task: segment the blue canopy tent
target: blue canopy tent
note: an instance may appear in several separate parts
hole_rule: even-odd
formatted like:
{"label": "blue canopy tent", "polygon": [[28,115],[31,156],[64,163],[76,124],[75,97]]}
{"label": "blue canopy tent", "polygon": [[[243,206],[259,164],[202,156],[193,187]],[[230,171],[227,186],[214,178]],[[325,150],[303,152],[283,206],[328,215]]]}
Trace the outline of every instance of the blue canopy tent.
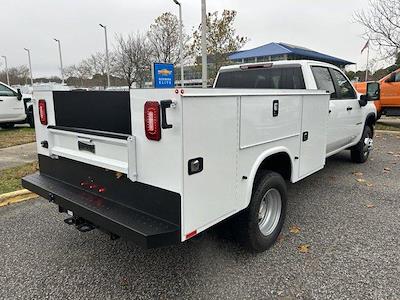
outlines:
{"label": "blue canopy tent", "polygon": [[330,63],[337,66],[343,68],[347,65],[354,64],[354,63],[325,54],[305,48],[284,43],[278,43],[272,42],[259,47],[234,53],[229,56],[229,59],[233,61],[242,63],[253,62],[284,60],[299,60],[303,59],[320,61]]}

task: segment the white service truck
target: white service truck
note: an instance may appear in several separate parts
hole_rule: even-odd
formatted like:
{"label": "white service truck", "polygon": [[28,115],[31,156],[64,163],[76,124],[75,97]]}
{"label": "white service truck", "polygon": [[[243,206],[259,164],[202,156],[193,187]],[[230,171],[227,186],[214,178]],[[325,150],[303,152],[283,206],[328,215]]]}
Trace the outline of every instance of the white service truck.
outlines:
{"label": "white service truck", "polygon": [[123,237],[149,248],[169,245],[185,241],[216,224],[229,218],[235,226],[238,239],[252,251],[264,251],[273,244],[280,232],[284,221],[287,201],[286,182],[295,183],[323,168],[327,157],[349,148],[353,162],[361,163],[366,161],[372,146],[376,109],[367,95],[358,95],[342,71],[335,66],[315,61],[281,61],[224,67],[220,70],[213,89],[140,89],[123,92],[50,91],[34,93],[36,127],[40,172],[23,178],[23,186],[57,204],[60,211],[71,215],[64,221],[83,232],[98,228],[110,234],[112,238]]}
{"label": "white service truck", "polygon": [[28,123],[32,127],[34,126],[33,113],[33,108],[30,95],[25,95],[21,93],[20,89],[16,90],[10,86],[9,86],[4,83],[0,82],[0,128],[8,129],[13,128],[15,124],[21,124]]}

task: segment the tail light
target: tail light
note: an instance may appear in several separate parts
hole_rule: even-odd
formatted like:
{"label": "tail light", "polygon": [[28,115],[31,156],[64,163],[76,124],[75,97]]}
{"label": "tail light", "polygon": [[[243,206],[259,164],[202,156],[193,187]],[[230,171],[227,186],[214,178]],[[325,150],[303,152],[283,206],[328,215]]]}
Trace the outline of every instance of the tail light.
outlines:
{"label": "tail light", "polygon": [[160,106],[158,102],[156,101],[147,101],[144,106],[144,121],[145,131],[146,137],[150,140],[158,141],[161,139],[161,135],[160,112]]}
{"label": "tail light", "polygon": [[38,106],[40,121],[42,125],[46,125],[48,124],[47,115],[46,103],[45,100],[42,99],[38,101]]}

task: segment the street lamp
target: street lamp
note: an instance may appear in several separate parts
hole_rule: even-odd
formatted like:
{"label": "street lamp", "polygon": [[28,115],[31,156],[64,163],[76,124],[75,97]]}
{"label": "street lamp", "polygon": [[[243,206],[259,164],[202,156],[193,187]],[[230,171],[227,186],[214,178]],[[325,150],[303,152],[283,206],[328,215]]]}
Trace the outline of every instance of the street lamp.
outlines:
{"label": "street lamp", "polygon": [[32,69],[31,62],[30,49],[24,48],[25,51],[27,51],[28,57],[29,66],[30,74],[30,78],[32,89],[33,87],[33,82]]}
{"label": "street lamp", "polygon": [[9,77],[8,68],[7,61],[7,57],[5,56],[1,56],[4,58],[5,62],[5,67],[7,82],[8,85],[10,85]]}
{"label": "street lamp", "polygon": [[61,45],[60,40],[59,40],[55,38],[54,37],[54,42],[55,40],[58,44],[59,56],[60,61],[60,65],[61,77],[62,83],[64,86],[64,76],[63,65],[62,58]]}
{"label": "street lamp", "polygon": [[180,2],[176,0],[173,0],[175,4],[179,6],[179,13],[180,31],[179,35],[180,41],[180,55],[181,73],[181,87],[184,87],[184,70],[183,45],[183,30],[182,11],[182,7]]}
{"label": "street lamp", "polygon": [[108,87],[110,87],[110,73],[109,58],[108,47],[107,30],[107,26],[100,24],[99,25],[104,29],[105,35],[105,39],[106,55],[106,59],[107,75],[107,79]]}
{"label": "street lamp", "polygon": [[202,16],[202,34],[201,38],[202,66],[202,86],[203,88],[207,88],[207,43],[206,37],[207,29],[207,25],[206,4],[206,0],[201,0]]}

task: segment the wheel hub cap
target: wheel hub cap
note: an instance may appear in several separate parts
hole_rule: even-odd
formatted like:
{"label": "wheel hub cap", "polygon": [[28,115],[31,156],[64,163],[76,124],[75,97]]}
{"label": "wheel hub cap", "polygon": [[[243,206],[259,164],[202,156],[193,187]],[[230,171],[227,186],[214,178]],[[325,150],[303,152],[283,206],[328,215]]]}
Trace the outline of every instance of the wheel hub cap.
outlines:
{"label": "wheel hub cap", "polygon": [[259,228],[262,234],[266,236],[270,235],[275,229],[278,224],[281,215],[282,207],[281,196],[278,190],[274,188],[268,190],[261,201],[258,214],[258,222]]}

